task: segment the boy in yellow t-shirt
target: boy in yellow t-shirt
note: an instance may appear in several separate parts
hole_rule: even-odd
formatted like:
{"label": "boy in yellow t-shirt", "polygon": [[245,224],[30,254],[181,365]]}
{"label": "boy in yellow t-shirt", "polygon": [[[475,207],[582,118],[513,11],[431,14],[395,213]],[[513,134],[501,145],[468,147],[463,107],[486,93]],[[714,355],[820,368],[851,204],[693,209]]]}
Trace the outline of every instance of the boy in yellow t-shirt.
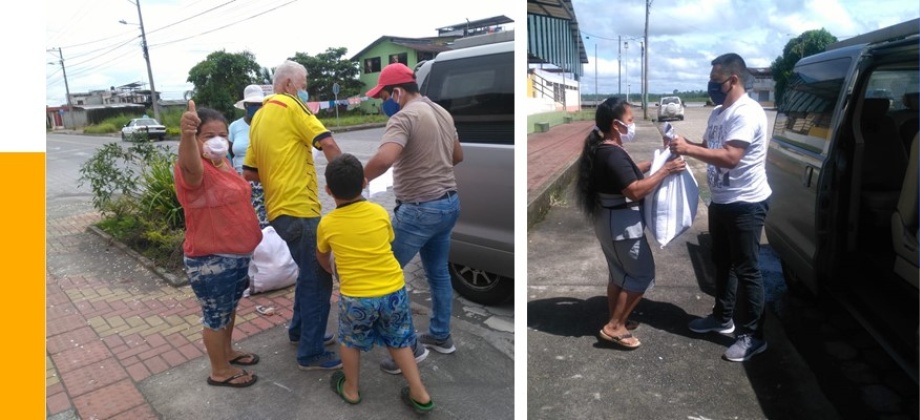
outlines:
{"label": "boy in yellow t-shirt", "polygon": [[340,281],[339,320],[339,337],[343,371],[336,371],[331,377],[331,387],[342,399],[351,404],[360,403],[359,380],[360,350],[369,351],[376,344],[387,346],[391,356],[400,368],[409,385],[401,390],[401,399],[418,413],[427,413],[435,407],[422,382],[411,345],[416,339],[402,270],[391,249],[395,235],[386,210],[377,204],[366,201],[360,193],[367,184],[361,163],[351,154],[342,154],[328,164],[325,171],[326,191],[335,199],[336,209],[321,219],[317,231],[317,259],[326,271],[332,272],[331,254],[335,256],[336,270]]}

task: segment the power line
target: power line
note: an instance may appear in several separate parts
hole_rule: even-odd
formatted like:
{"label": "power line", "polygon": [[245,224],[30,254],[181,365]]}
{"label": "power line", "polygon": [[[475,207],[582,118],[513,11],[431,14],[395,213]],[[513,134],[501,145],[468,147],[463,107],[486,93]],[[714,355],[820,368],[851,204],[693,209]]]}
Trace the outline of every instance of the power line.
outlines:
{"label": "power line", "polygon": [[72,60],[84,57],[94,53],[100,51],[108,49],[110,50],[105,53],[98,55],[100,56],[104,55],[109,52],[111,52],[140,37],[139,35],[135,35],[126,41],[122,43],[117,45],[113,44],[103,47],[99,48],[76,55],[70,58]]}
{"label": "power line", "polygon": [[184,19],[167,25],[153,30],[148,32],[148,35],[159,31],[173,26],[187,21],[213,11],[220,8],[230,4],[237,0],[231,0],[224,3],[196,14]]}
{"label": "power line", "polygon": [[167,45],[174,43],[183,41],[200,36],[201,36],[244,22],[273,11],[297,1],[298,0],[292,0],[275,7],[237,21],[194,35],[170,41],[148,45],[151,47],[155,47]]}

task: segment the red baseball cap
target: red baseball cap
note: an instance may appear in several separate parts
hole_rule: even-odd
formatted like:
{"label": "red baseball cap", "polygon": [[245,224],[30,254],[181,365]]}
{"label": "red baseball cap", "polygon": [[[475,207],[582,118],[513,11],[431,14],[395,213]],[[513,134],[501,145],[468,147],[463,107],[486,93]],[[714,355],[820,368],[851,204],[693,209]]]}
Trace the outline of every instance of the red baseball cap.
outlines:
{"label": "red baseball cap", "polygon": [[378,79],[378,85],[366,92],[366,96],[374,98],[378,97],[381,90],[386,86],[402,84],[416,81],[414,72],[404,64],[400,63],[392,63],[383,68]]}

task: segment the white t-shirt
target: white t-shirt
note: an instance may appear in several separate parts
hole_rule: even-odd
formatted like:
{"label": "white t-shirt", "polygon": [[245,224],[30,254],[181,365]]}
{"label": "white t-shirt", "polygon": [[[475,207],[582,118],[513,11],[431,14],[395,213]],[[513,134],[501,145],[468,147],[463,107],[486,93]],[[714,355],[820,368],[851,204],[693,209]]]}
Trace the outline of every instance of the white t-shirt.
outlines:
{"label": "white t-shirt", "polygon": [[717,106],[710,115],[704,138],[709,149],[721,149],[726,141],[736,141],[749,144],[735,169],[722,168],[709,164],[707,172],[707,177],[711,192],[712,202],[722,204],[741,202],[757,203],[767,199],[772,192],[767,180],[765,169],[765,162],[769,141],[767,130],[766,114],[761,106],[748,96],[744,95],[729,107]]}

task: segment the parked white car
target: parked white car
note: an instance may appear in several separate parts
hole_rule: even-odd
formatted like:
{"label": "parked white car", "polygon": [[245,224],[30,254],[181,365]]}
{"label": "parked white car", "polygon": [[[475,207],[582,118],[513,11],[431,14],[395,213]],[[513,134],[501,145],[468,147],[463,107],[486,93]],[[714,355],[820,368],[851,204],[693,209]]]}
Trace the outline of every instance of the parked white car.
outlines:
{"label": "parked white car", "polygon": [[159,123],[156,119],[147,117],[133,119],[121,129],[121,136],[123,141],[147,141],[153,139],[162,141],[166,135],[166,127]]}
{"label": "parked white car", "polygon": [[684,114],[685,108],[681,99],[676,96],[671,96],[669,97],[662,97],[658,107],[658,121],[684,120]]}

